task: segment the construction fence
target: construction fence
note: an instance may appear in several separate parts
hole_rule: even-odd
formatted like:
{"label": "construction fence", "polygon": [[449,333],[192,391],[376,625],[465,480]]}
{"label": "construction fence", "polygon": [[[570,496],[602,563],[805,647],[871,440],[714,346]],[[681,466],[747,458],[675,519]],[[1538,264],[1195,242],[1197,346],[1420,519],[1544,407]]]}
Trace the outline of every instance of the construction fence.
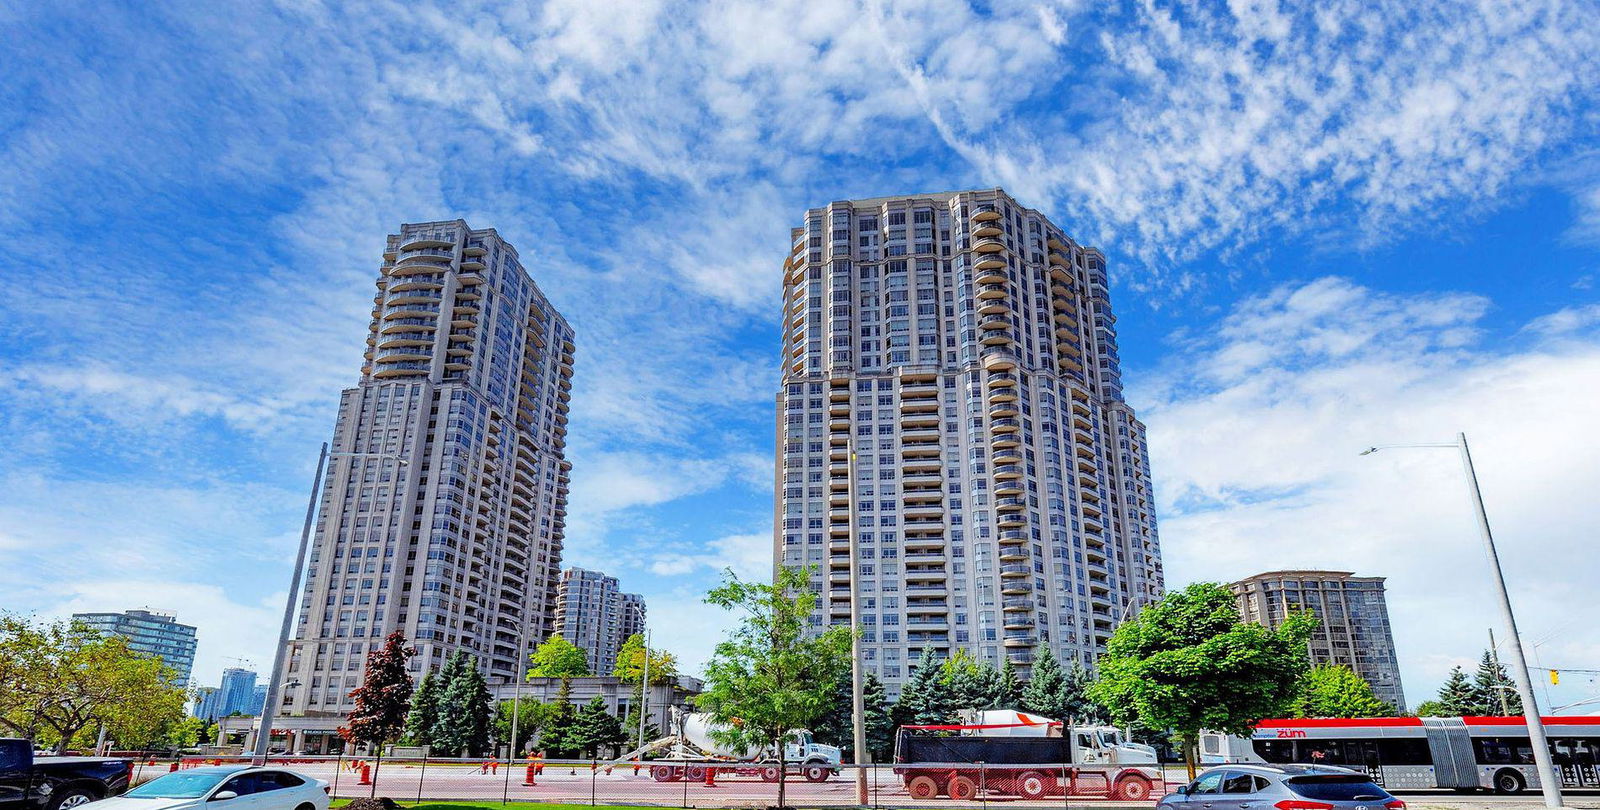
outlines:
{"label": "construction fence", "polygon": [[[326,782],[334,798],[385,796],[403,804],[437,800],[457,800],[699,808],[761,808],[778,805],[777,767],[723,763],[709,767],[704,761],[659,759],[613,765],[605,761],[407,758],[275,756],[268,762]],[[1149,767],[1116,771],[1071,766],[991,765],[979,762],[862,765],[869,807],[927,807],[938,806],[985,807],[992,802],[1022,807],[1149,807],[1172,786],[1182,784],[1183,774]],[[797,807],[856,807],[858,803],[858,766],[802,768],[791,764],[785,783],[785,804]],[[249,762],[249,757],[190,757],[177,762],[139,761],[133,776],[137,784],[178,768]]]}

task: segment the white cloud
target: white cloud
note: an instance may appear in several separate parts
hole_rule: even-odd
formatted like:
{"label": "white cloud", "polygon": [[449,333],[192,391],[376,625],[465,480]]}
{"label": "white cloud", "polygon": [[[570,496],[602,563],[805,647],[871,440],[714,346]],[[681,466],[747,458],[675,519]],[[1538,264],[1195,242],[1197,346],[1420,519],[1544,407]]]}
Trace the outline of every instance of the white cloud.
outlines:
{"label": "white cloud", "polygon": [[1526,331],[1549,337],[1560,337],[1590,329],[1600,323],[1600,303],[1591,305],[1570,307],[1536,318],[1525,327]]}
{"label": "white cloud", "polygon": [[1578,651],[1600,644],[1600,634],[1569,621],[1600,569],[1587,529],[1600,519],[1592,494],[1600,485],[1592,403],[1600,399],[1600,340],[1525,343],[1483,340],[1473,335],[1488,303],[1471,295],[1386,295],[1336,278],[1284,286],[1238,304],[1210,340],[1183,347],[1158,374],[1129,374],[1136,387],[1129,394],[1149,428],[1169,586],[1195,580],[1230,580],[1267,570],[1312,566],[1388,577],[1390,610],[1410,701],[1428,698],[1450,664],[1475,657],[1497,617],[1457,455],[1445,450],[1395,450],[1358,458],[1367,445],[1450,440],[1458,430],[1468,434],[1524,632],[1531,639],[1565,625],[1558,639]]}

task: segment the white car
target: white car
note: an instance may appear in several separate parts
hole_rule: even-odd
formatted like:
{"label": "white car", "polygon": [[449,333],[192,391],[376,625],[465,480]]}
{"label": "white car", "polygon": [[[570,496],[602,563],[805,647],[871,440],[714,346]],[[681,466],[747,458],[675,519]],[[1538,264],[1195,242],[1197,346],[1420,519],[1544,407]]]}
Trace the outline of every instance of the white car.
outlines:
{"label": "white car", "polygon": [[95,802],[96,810],[241,810],[328,810],[330,801],[326,782],[282,768],[230,765],[190,768],[169,773],[131,789],[120,796]]}

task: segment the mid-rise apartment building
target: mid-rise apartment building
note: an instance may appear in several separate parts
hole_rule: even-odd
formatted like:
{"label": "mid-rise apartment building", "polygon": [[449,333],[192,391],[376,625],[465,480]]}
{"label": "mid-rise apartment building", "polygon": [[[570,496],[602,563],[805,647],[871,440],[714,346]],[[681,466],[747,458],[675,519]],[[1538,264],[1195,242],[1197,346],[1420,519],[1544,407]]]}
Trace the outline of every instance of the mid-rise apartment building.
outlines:
{"label": "mid-rise apartment building", "polygon": [[192,674],[193,661],[197,647],[196,627],[177,622],[174,615],[135,608],[120,613],[109,612],[75,613],[71,620],[103,634],[121,636],[127,639],[129,647],[136,652],[160,658],[164,664],[175,672],[174,683],[187,684]]}
{"label": "mid-rise apartment building", "polygon": [[379,269],[360,382],[342,394],[295,636],[282,705],[287,714],[345,713],[353,706],[348,693],[359,684],[366,654],[399,629],[419,651],[410,663],[417,677],[458,649],[470,651],[491,681],[519,679],[528,666],[518,653],[525,642],[546,636],[553,627],[570,467],[564,456],[574,348],[574,332],[523,267],[516,250],[493,229],[474,229],[457,220],[407,224],[388,238]]}
{"label": "mid-rise apartment building", "polygon": [[[775,562],[818,567],[812,585],[822,596],[812,626],[848,623],[851,598],[860,599],[866,663],[895,695],[924,649],[939,659],[958,647],[991,664],[1008,660],[1026,675],[1037,651],[1048,646],[1059,658],[1092,664],[1120,620],[1163,592],[1163,577],[1144,427],[1124,400],[1104,255],[1075,241],[1046,217],[997,189],[834,202],[808,211],[784,266],[782,389],[778,396]],[[854,530],[859,538],[860,591],[849,588],[849,537]]]}
{"label": "mid-rise apartment building", "polygon": [[571,567],[563,572],[558,594],[556,614],[556,630],[567,640],[587,652],[590,672],[601,677],[612,674],[622,645],[631,634],[643,631],[645,620],[645,605],[642,595],[620,592],[619,580],[601,572]]}
{"label": "mid-rise apartment building", "polygon": [[1262,573],[1233,583],[1231,588],[1237,599],[1240,612],[1244,619],[1276,629],[1290,613],[1308,609],[1321,620],[1307,647],[1311,663],[1347,665],[1371,685],[1376,696],[1400,711],[1405,711],[1405,699],[1387,610],[1384,577],[1359,577],[1348,571],[1291,570]]}

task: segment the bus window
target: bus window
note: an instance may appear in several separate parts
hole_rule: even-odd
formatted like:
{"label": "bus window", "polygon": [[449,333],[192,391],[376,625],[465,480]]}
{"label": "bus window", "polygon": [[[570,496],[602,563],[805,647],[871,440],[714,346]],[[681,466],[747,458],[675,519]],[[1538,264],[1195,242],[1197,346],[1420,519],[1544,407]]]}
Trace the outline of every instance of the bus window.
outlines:
{"label": "bus window", "polygon": [[1300,762],[1319,765],[1341,765],[1346,764],[1343,748],[1340,740],[1302,740],[1301,745],[1301,757]]}
{"label": "bus window", "polygon": [[1432,756],[1425,738],[1396,738],[1379,740],[1378,745],[1379,756],[1382,764],[1386,766],[1409,765],[1432,765]]}
{"label": "bus window", "polygon": [[1293,740],[1259,739],[1253,741],[1256,752],[1264,761],[1277,764],[1286,764],[1296,762]]}
{"label": "bus window", "polygon": [[1529,764],[1533,762],[1531,746],[1527,738],[1503,737],[1474,738],[1474,746],[1478,762],[1485,765],[1512,764]]}

